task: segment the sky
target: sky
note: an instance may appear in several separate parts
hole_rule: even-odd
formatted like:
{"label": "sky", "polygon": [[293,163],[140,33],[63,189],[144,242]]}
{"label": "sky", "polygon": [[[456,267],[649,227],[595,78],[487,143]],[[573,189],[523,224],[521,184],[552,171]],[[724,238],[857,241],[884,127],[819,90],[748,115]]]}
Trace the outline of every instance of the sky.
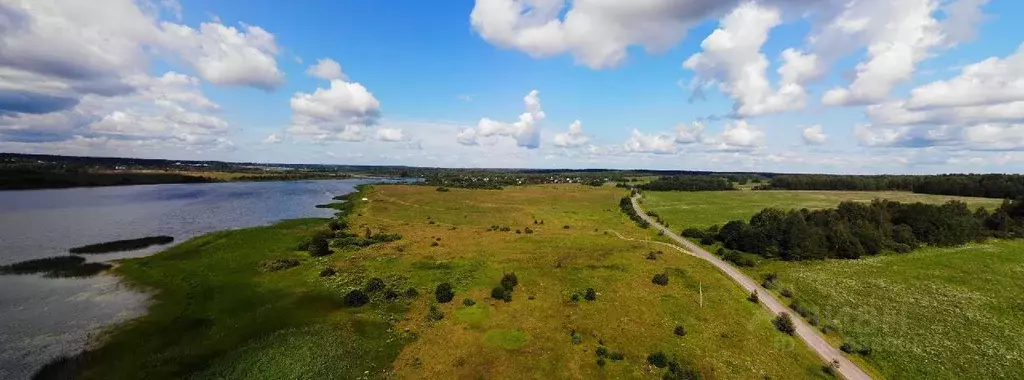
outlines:
{"label": "sky", "polygon": [[1024,14],[1024,2],[1009,0],[474,0],[281,1],[261,0],[0,0],[0,152],[260,162],[451,167],[651,169],[871,174],[876,173],[1024,172],[1024,32],[1017,24]]}

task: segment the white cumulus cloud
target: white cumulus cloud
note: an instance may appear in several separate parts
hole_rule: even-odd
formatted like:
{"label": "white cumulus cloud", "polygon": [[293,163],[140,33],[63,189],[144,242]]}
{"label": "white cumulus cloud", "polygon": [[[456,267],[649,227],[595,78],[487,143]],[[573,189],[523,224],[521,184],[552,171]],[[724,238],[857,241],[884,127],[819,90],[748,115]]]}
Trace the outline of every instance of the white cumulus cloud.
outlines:
{"label": "white cumulus cloud", "polygon": [[343,72],[339,63],[329,58],[318,59],[316,64],[312,65],[306,70],[306,74],[316,78],[327,80],[349,80]]}
{"label": "white cumulus cloud", "polygon": [[802,137],[805,143],[809,145],[819,145],[825,143],[827,140],[827,135],[823,131],[822,125],[813,125],[802,130]]}
{"label": "white cumulus cloud", "polygon": [[463,145],[477,145],[480,138],[510,137],[515,139],[517,146],[533,149],[540,147],[540,123],[547,117],[542,109],[538,90],[533,90],[523,98],[526,112],[519,116],[519,120],[513,123],[506,123],[486,118],[482,118],[475,129],[467,129],[458,133],[456,140]]}
{"label": "white cumulus cloud", "polygon": [[624,143],[623,147],[626,152],[639,153],[671,154],[676,152],[676,146],[674,137],[668,134],[645,134],[636,129],[632,129],[630,138]]}
{"label": "white cumulus cloud", "polygon": [[568,132],[556,134],[554,137],[554,145],[559,147],[572,148],[583,146],[588,144],[590,140],[589,136],[582,131],[582,122],[576,119],[569,127]]}

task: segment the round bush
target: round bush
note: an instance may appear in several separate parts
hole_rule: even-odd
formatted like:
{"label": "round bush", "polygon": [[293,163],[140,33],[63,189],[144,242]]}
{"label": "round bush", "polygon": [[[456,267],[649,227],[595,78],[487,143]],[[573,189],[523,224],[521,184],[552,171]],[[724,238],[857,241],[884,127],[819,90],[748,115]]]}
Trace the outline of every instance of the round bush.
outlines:
{"label": "round bush", "polygon": [[344,301],[345,305],[349,307],[361,307],[369,302],[369,297],[362,291],[357,289],[353,290],[346,294]]}
{"label": "round bush", "polygon": [[374,277],[376,278],[371,278],[368,282],[365,287],[366,292],[371,293],[380,291],[385,289],[386,285],[382,279]]}
{"label": "round bush", "polygon": [[662,352],[654,352],[656,353],[649,354],[647,358],[648,363],[658,368],[665,368],[668,364],[668,360],[666,355]]}
{"label": "round bush", "polygon": [[597,295],[596,291],[592,288],[588,288],[585,293],[585,294],[584,298],[589,301],[595,301],[597,297]]}
{"label": "round bush", "polygon": [[773,320],[773,325],[780,331],[789,335],[793,335],[795,332],[795,325],[791,317],[788,313],[782,313]]}
{"label": "round bush", "polygon": [[476,303],[473,299],[469,298],[465,298],[463,302],[464,305],[467,306],[472,306],[476,304]]}
{"label": "round bush", "polygon": [[513,290],[518,284],[518,280],[516,275],[513,271],[505,274],[501,280],[501,284],[505,289]]}
{"label": "round bush", "polygon": [[418,296],[418,290],[413,287],[409,287],[404,293],[406,297],[412,298]]}
{"label": "round bush", "polygon": [[684,336],[686,335],[686,331],[684,327],[681,325],[677,325],[674,330],[674,334],[678,336]]}
{"label": "round bush", "polygon": [[336,274],[336,270],[333,268],[327,267],[329,268],[325,268],[319,273],[320,277],[328,277],[333,276]]}
{"label": "round bush", "polygon": [[438,285],[435,290],[435,297],[438,303],[445,303],[449,302],[454,298],[455,294],[451,284],[446,282]]}
{"label": "round bush", "polygon": [[652,283],[656,284],[657,285],[665,286],[668,284],[669,280],[667,274],[662,273],[660,274],[656,274],[652,279]]}

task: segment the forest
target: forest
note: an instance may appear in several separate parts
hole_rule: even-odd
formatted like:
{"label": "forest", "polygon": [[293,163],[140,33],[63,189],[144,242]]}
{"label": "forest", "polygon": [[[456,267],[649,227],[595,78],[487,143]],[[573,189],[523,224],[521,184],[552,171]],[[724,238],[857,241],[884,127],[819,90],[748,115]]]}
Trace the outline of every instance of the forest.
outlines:
{"label": "forest", "polygon": [[812,210],[805,209],[784,211],[776,208],[766,208],[751,217],[749,221],[732,221],[720,227],[716,225],[705,230],[689,229],[682,232],[684,236],[700,240],[704,245],[719,242],[727,249],[751,253],[766,258],[778,258],[789,261],[832,258],[853,259],[885,252],[905,253],[925,245],[941,247],[956,246],[989,238],[1018,238],[1024,235],[1024,197],[1014,201],[1006,201],[992,213],[982,207],[972,212],[964,202],[952,201],[939,205],[920,203],[903,203],[886,200],[876,200],[870,203],[844,202],[832,209]]}
{"label": "forest", "polygon": [[657,191],[707,191],[736,190],[727,178],[715,176],[694,176],[684,175],[682,176],[664,176],[648,183],[636,186],[642,190]]}
{"label": "forest", "polygon": [[829,175],[808,174],[804,175],[778,175],[773,177],[770,184],[757,186],[754,190],[842,190],[865,191],[896,190],[928,194],[1014,199],[1024,196],[1024,175],[1008,174],[957,174],[935,175],[873,175],[869,176],[851,175]]}

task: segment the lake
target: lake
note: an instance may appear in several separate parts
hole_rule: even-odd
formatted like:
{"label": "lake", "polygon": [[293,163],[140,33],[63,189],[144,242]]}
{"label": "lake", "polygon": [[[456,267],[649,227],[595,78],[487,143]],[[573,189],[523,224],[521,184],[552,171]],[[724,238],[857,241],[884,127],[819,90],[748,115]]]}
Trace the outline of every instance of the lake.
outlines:
{"label": "lake", "polygon": [[[21,191],[0,191],[0,265],[41,258],[67,255],[70,248],[89,244],[159,235],[173,236],[176,244],[209,232],[270,224],[278,220],[307,217],[331,217],[335,211],[330,209],[316,209],[314,205],[332,202],[331,197],[352,192],[356,185],[381,181],[353,179],[285,182],[251,182],[153,185]],[[90,338],[106,327],[139,315],[145,310],[146,296],[121,285],[110,275],[103,274],[87,278],[44,278],[39,275],[0,275],[0,379],[28,379],[41,365],[63,354],[74,354],[86,346]],[[84,256],[91,261],[104,261],[152,254],[169,246],[159,246],[138,251]]]}

